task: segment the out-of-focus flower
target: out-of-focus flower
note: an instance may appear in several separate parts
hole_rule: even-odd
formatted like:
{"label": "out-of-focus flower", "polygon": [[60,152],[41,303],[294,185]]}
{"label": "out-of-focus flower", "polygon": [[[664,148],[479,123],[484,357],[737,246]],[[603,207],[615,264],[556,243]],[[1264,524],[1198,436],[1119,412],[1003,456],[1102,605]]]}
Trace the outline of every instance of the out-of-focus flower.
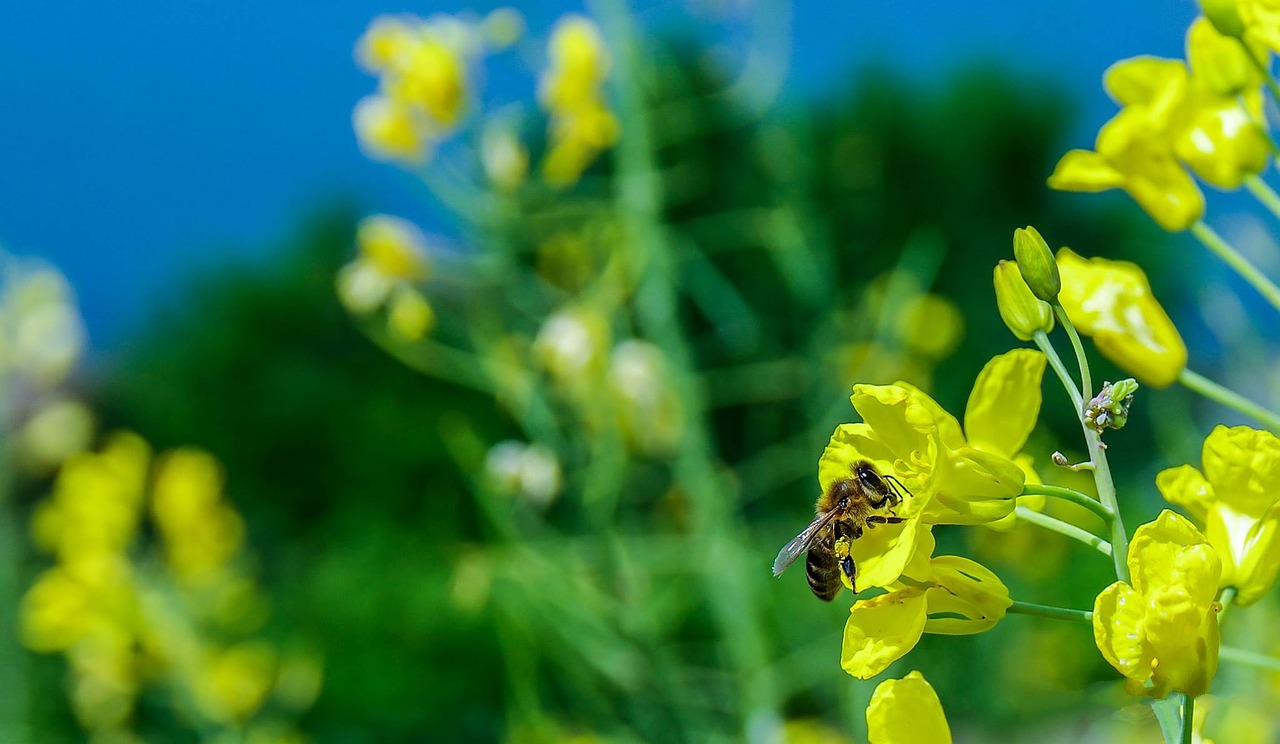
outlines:
{"label": "out-of-focus flower", "polygon": [[559,494],[562,487],[562,477],[559,463],[552,452],[538,445],[531,445],[508,439],[495,445],[487,453],[485,464],[485,473],[491,484],[501,492],[524,497],[537,508],[544,509],[552,503]]}
{"label": "out-of-focus flower", "polygon": [[606,319],[597,312],[587,307],[571,307],[556,312],[544,322],[534,341],[533,354],[540,363],[560,384],[570,387],[587,384],[600,379],[603,373],[610,334]]}
{"label": "out-of-focus flower", "polygon": [[198,585],[213,579],[242,548],[244,528],[239,515],[224,502],[222,495],[222,474],[216,461],[207,453],[191,449],[180,449],[167,454],[158,464],[153,492],[152,513],[163,541],[170,569],[180,581]]}
{"label": "out-of-focus flower", "polygon": [[684,425],[683,411],[678,398],[667,383],[666,362],[660,350],[652,344],[632,339],[621,343],[613,351],[610,358],[609,383],[617,405],[622,428],[629,442],[640,451],[650,455],[663,456],[672,453],[680,441]]}
{"label": "out-of-focus flower", "polygon": [[356,45],[357,61],[369,72],[379,76],[381,93],[364,98],[356,107],[353,122],[359,141],[368,154],[375,159],[421,164],[433,144],[448,135],[458,123],[466,107],[469,84],[467,68],[470,58],[479,47],[481,33],[467,24],[444,15],[425,20],[410,15],[377,17]]}
{"label": "out-of-focus flower", "polygon": [[1100,130],[1095,151],[1073,150],[1063,157],[1049,181],[1051,187],[1086,192],[1122,187],[1166,230],[1184,230],[1204,216],[1204,197],[1182,165],[1188,166],[1205,181],[1224,190],[1238,188],[1247,176],[1260,173],[1272,152],[1269,138],[1262,126],[1262,95],[1243,68],[1251,63],[1227,55],[1224,42],[1211,27],[1204,23],[1193,27],[1188,39],[1189,53],[1196,66],[1192,75],[1183,61],[1141,57],[1120,61],[1107,70],[1104,81],[1110,95],[1124,108]]}
{"label": "out-of-focus flower", "polygon": [[487,178],[499,190],[505,192],[515,191],[524,181],[528,173],[529,155],[527,150],[515,134],[508,128],[496,124],[486,127],[482,136],[480,152],[481,160]]}
{"label": "out-of-focus flower", "polygon": [[83,351],[86,338],[71,286],[58,271],[40,261],[13,259],[0,254],[4,272],[4,284],[0,294],[0,367],[10,378],[9,385],[37,391],[51,390],[64,381]]}
{"label": "out-of-focus flower", "polygon": [[[878,674],[913,648],[924,632],[948,635],[976,634],[990,629],[1002,618],[1011,603],[1007,588],[988,568],[957,555],[914,560],[886,594],[856,602],[851,609],[842,641],[841,666],[852,676],[865,680]],[[933,537],[926,531],[921,540],[921,555],[927,556],[933,549]]]}
{"label": "out-of-focus flower", "polygon": [[368,315],[387,305],[387,327],[395,337],[408,341],[418,341],[434,327],[435,313],[429,302],[415,287],[429,276],[430,270],[425,237],[417,227],[403,219],[386,215],[375,215],[363,219],[356,230],[357,257],[339,270],[336,283],[339,298],[349,311],[357,315]]}
{"label": "out-of-focus flower", "polygon": [[544,179],[552,186],[562,188],[572,185],[601,151],[613,145],[619,136],[619,124],[605,104],[602,87],[612,64],[600,30],[589,20],[579,15],[567,15],[557,22],[548,45],[549,68],[540,80],[539,99],[549,115],[549,149],[543,164]]}
{"label": "out-of-focus flower", "polygon": [[967,441],[958,421],[924,393],[906,383],[884,386],[856,385],[851,400],[864,422],[838,426],[818,463],[819,486],[825,494],[838,480],[849,478],[855,463],[868,459],[882,474],[896,476],[909,490],[895,510],[903,523],[878,525],[850,545],[850,554],[858,568],[857,591],[876,586],[887,586],[896,581],[917,550],[917,543],[933,524],[976,524],[992,522],[1010,514],[1026,479],[1023,468],[1012,459],[1038,415],[1040,398],[1038,378],[1032,392],[1025,384],[1037,358],[1041,373],[1045,362],[1038,352],[1020,350],[998,357],[971,394],[965,417],[975,441]]}
{"label": "out-of-focus flower", "polygon": [[1115,582],[1101,592],[1095,600],[1093,623],[1096,644],[1106,660],[1127,678],[1126,686],[1131,694],[1163,698],[1172,690],[1195,697],[1207,692],[1217,669],[1219,641],[1216,596],[1222,567],[1218,555],[1196,528],[1182,517],[1165,509],[1155,521],[1137,528],[1127,557],[1133,583]]}
{"label": "out-of-focus flower", "polygon": [[240,723],[253,715],[265,702],[274,685],[277,663],[277,655],[273,647],[262,642],[250,641],[224,649],[211,650],[206,657],[203,672],[197,677],[196,702],[205,716],[220,723]]}
{"label": "out-of-focus flower", "polygon": [[1057,255],[1063,279],[1060,301],[1067,314],[1080,332],[1093,338],[1099,350],[1108,358],[1146,384],[1159,388],[1172,384],[1186,366],[1187,350],[1176,328],[1152,293],[1146,274],[1135,264],[1098,258],[1086,259],[1063,247]]}
{"label": "out-of-focus flower", "polygon": [[[1266,50],[1254,43],[1246,47],[1236,38],[1224,35],[1215,28],[1208,18],[1201,17],[1195,20],[1188,30],[1186,42],[1187,61],[1193,76],[1215,92],[1227,95],[1255,91],[1263,82],[1261,69],[1268,57]],[[1250,53],[1254,56],[1254,62],[1249,59]]]}
{"label": "out-of-focus flower", "polygon": [[1222,568],[1219,586],[1237,588],[1235,603],[1242,605],[1252,605],[1272,587],[1280,570],[1280,439],[1269,432],[1244,426],[1229,428],[1220,425],[1204,440],[1202,456],[1203,472],[1190,465],[1166,469],[1157,476],[1156,484],[1166,500],[1184,508],[1205,527],[1206,538],[1221,560]]}
{"label": "out-of-focus flower", "polygon": [[1001,259],[994,270],[993,279],[998,310],[1006,326],[1019,340],[1030,341],[1038,331],[1048,333],[1054,328],[1054,318],[1051,306],[1046,302],[1034,296],[1024,280],[1016,262]]}
{"label": "out-of-focus flower", "polygon": [[866,711],[869,744],[949,744],[952,740],[949,726],[937,694],[919,671],[913,671],[900,680],[884,680],[877,686]]}
{"label": "out-of-focus flower", "polygon": [[59,396],[41,402],[29,419],[22,425],[17,437],[17,455],[24,468],[35,473],[48,473],[72,456],[85,450],[91,443],[94,433],[94,416],[86,405],[76,400]]}
{"label": "out-of-focus flower", "polygon": [[780,737],[775,744],[854,744],[852,739],[836,729],[818,719],[795,719],[787,721],[783,724]]}
{"label": "out-of-focus flower", "polygon": [[913,352],[932,360],[938,360],[949,356],[960,342],[964,333],[964,317],[957,305],[947,298],[934,294],[926,293],[915,296],[904,304],[899,316],[898,330],[903,343]]}

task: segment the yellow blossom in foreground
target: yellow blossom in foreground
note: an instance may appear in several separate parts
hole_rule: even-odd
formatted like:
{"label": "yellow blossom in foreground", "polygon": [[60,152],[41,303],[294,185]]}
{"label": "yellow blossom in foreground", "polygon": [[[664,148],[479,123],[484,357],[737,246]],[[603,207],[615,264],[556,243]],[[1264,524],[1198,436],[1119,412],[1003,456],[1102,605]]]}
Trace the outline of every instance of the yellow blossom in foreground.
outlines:
{"label": "yellow blossom in foreground", "polygon": [[884,681],[877,686],[866,711],[869,744],[949,744],[952,740],[950,730],[936,692],[919,671],[912,671],[902,679]]}
{"label": "yellow blossom in foreground", "polygon": [[1137,528],[1127,558],[1133,583],[1115,582],[1101,592],[1095,600],[1093,622],[1095,641],[1104,658],[1127,678],[1127,688],[1131,694],[1163,698],[1173,690],[1195,697],[1207,692],[1217,669],[1219,641],[1216,595],[1222,565],[1214,550],[1190,522],[1166,509],[1155,521]]}
{"label": "yellow blossom in foreground", "polygon": [[842,641],[841,666],[853,676],[864,680],[877,675],[916,646],[923,633],[950,635],[976,634],[991,629],[1004,615],[1011,603],[1007,588],[990,570],[971,560],[956,556],[927,557],[933,550],[933,536],[926,531],[921,538],[921,555],[908,566],[900,580],[891,585],[888,593],[856,602],[851,609]]}
{"label": "yellow blossom in foreground", "polygon": [[[858,568],[856,591],[887,586],[896,581],[916,552],[919,539],[934,524],[977,524],[991,522],[1011,514],[1026,477],[1021,467],[1006,455],[986,450],[967,441],[958,421],[928,396],[907,383],[886,386],[856,385],[851,400],[864,422],[838,426],[818,463],[819,486],[825,494],[836,481],[849,477],[854,465],[863,459],[872,462],[882,474],[897,477],[908,491],[894,511],[903,523],[876,525],[850,545],[850,554]],[[969,403],[974,413],[965,417],[986,441],[985,446],[1003,449],[1017,437],[999,433],[995,427],[1006,426],[1013,433],[1028,416],[1033,421],[1040,405],[1038,384],[1034,398],[992,383],[976,390]],[[1002,396],[1000,400],[985,400],[986,395]]]}
{"label": "yellow blossom in foreground", "polygon": [[1096,258],[1086,259],[1063,247],[1057,255],[1063,279],[1060,301],[1067,314],[1081,333],[1092,337],[1099,350],[1108,358],[1146,384],[1160,388],[1173,384],[1187,364],[1187,349],[1176,328],[1152,293],[1146,274],[1133,263]]}
{"label": "yellow blossom in foreground", "polygon": [[1203,473],[1189,464],[1167,469],[1157,476],[1156,485],[1167,500],[1184,508],[1204,526],[1208,541],[1222,561],[1221,587],[1233,586],[1237,589],[1236,604],[1252,605],[1272,587],[1280,570],[1280,439],[1269,432],[1244,426],[1229,428],[1219,425],[1204,441],[1202,457]]}

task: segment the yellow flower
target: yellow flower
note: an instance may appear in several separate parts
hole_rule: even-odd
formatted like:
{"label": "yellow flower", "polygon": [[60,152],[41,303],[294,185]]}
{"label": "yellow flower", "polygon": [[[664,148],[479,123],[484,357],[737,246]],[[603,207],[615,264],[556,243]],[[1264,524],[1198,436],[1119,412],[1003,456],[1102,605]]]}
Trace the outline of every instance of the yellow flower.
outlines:
{"label": "yellow flower", "polygon": [[[1011,603],[1007,589],[994,573],[974,561],[959,556],[942,556],[923,560],[916,558],[886,594],[855,602],[850,611],[842,642],[841,665],[852,676],[862,679],[874,677],[914,647],[923,633],[950,635],[976,634],[990,629],[1002,618]],[[921,536],[920,556],[929,556],[934,543],[931,533],[924,531]]]}
{"label": "yellow flower", "polygon": [[850,545],[850,554],[858,568],[856,591],[895,582],[916,551],[916,543],[932,524],[975,524],[992,522],[1011,514],[1026,477],[1023,468],[1013,459],[1035,422],[1041,402],[1039,379],[1045,364],[1043,356],[1032,350],[1019,350],[994,358],[977,381],[964,416],[971,438],[968,442],[958,421],[924,393],[905,383],[885,386],[855,385],[851,401],[864,422],[838,426],[818,463],[819,486],[825,494],[837,480],[848,478],[856,462],[869,459],[883,474],[899,478],[909,491],[894,511],[904,522],[876,526]]}
{"label": "yellow flower", "polygon": [[[1253,43],[1248,49],[1239,40],[1220,33],[1207,18],[1202,17],[1195,20],[1187,32],[1186,47],[1187,61],[1193,76],[1214,91],[1228,95],[1255,91],[1264,82],[1259,63],[1265,63],[1268,56],[1266,50]],[[1250,52],[1257,62],[1249,59]]]}
{"label": "yellow flower", "polygon": [[416,282],[426,278],[428,270],[426,244],[424,236],[416,226],[406,220],[388,215],[374,215],[363,219],[357,227],[356,242],[361,258],[366,260],[381,273],[390,278]]}
{"label": "yellow flower", "polygon": [[884,681],[877,686],[866,711],[869,744],[949,744],[952,740],[950,730],[936,692],[919,671],[912,671],[902,679]]}
{"label": "yellow flower", "polygon": [[607,319],[594,310],[586,307],[561,309],[545,321],[536,336],[533,347],[534,356],[559,383],[572,387],[590,384],[603,376],[610,333]]}
{"label": "yellow flower", "polygon": [[196,700],[203,713],[213,720],[221,722],[238,722],[246,719],[262,706],[273,686],[277,665],[277,656],[273,648],[262,642],[246,642],[229,648],[212,652],[207,660],[205,669],[196,680]]}
{"label": "yellow flower", "polygon": [[601,33],[589,19],[575,15],[567,15],[556,24],[548,48],[549,68],[540,81],[539,99],[549,115],[549,148],[543,164],[544,179],[554,187],[563,188],[574,184],[599,152],[615,143],[619,135],[618,121],[605,104],[602,87],[610,69],[611,61]]}
{"label": "yellow flower", "polygon": [[435,325],[435,313],[427,299],[415,289],[407,285],[401,285],[393,294],[389,302],[388,325],[393,334],[407,341],[416,341],[425,337]]}
{"label": "yellow flower", "polygon": [[418,341],[435,326],[435,313],[428,300],[413,285],[426,279],[430,271],[425,238],[418,228],[406,220],[386,215],[373,215],[362,220],[357,230],[358,257],[339,270],[336,281],[337,293],[344,306],[355,315],[368,315],[387,305],[387,327],[395,337],[406,341]]}
{"label": "yellow flower", "polygon": [[1280,570],[1280,439],[1269,432],[1243,426],[1231,428],[1218,425],[1204,441],[1202,457],[1203,473],[1189,464],[1167,469],[1157,476],[1156,483],[1165,499],[1182,507],[1204,526],[1207,539],[1223,562],[1219,587],[1233,586],[1238,590],[1235,602],[1247,606],[1261,598],[1273,585]]}
{"label": "yellow flower", "polygon": [[1153,522],[1137,528],[1127,557],[1133,583],[1115,582],[1101,592],[1095,600],[1093,622],[1095,641],[1104,658],[1128,679],[1127,690],[1161,699],[1174,690],[1194,697],[1206,693],[1217,668],[1219,635],[1215,598],[1222,568],[1218,555],[1191,523],[1167,509]]}
{"label": "yellow flower", "polygon": [[1252,43],[1263,44],[1276,52],[1280,52],[1280,3],[1275,0],[1235,0],[1236,8],[1244,28],[1244,38]]}
{"label": "yellow flower", "polygon": [[367,156],[374,160],[419,165],[426,161],[429,143],[414,114],[406,105],[382,95],[372,95],[359,100],[353,112],[352,124],[359,143]]}
{"label": "yellow flower", "polygon": [[164,542],[166,556],[171,570],[179,581],[194,583],[207,581],[217,574],[242,548],[244,528],[239,515],[225,504],[222,495],[222,475],[216,459],[204,452],[192,449],[180,449],[167,454],[158,465],[153,492],[152,511],[156,525]]}
{"label": "yellow flower", "polygon": [[1153,295],[1145,274],[1135,264],[1097,258],[1085,259],[1064,247],[1059,251],[1058,260],[1063,279],[1060,301],[1067,314],[1081,333],[1092,336],[1099,350],[1108,358],[1146,384],[1161,388],[1172,384],[1186,366],[1187,350],[1173,323]]}
{"label": "yellow flower", "polygon": [[1115,188],[1124,189],[1163,228],[1170,231],[1183,231],[1202,218],[1205,208],[1204,197],[1194,180],[1177,161],[1167,144],[1152,136],[1146,114],[1134,108],[1125,108],[1100,129],[1093,151],[1078,149],[1068,151],[1058,163],[1048,181],[1050,188],[1069,191],[1100,192]]}
{"label": "yellow flower", "polygon": [[1022,276],[1015,261],[1001,260],[997,265],[993,273],[993,280],[998,310],[1006,326],[1020,341],[1031,341],[1036,331],[1049,332],[1054,328],[1054,318],[1050,305],[1034,296]]}

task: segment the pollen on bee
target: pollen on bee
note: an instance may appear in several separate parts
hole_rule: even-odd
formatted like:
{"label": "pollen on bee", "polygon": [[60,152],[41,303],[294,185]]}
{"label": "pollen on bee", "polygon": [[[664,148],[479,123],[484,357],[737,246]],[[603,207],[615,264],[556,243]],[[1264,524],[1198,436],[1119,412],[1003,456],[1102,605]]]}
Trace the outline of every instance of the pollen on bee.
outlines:
{"label": "pollen on bee", "polygon": [[833,552],[838,561],[849,557],[852,541],[848,536],[842,536],[835,541],[833,548]]}

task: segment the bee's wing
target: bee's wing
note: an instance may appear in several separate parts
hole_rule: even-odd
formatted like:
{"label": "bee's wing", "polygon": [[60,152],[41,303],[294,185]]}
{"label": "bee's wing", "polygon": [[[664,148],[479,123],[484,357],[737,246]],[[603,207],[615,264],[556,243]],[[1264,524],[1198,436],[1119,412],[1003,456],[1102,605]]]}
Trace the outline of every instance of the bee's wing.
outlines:
{"label": "bee's wing", "polygon": [[780,550],[773,564],[773,573],[775,577],[781,575],[798,557],[802,553],[808,550],[820,533],[834,520],[838,513],[836,508],[817,517],[798,535]]}

